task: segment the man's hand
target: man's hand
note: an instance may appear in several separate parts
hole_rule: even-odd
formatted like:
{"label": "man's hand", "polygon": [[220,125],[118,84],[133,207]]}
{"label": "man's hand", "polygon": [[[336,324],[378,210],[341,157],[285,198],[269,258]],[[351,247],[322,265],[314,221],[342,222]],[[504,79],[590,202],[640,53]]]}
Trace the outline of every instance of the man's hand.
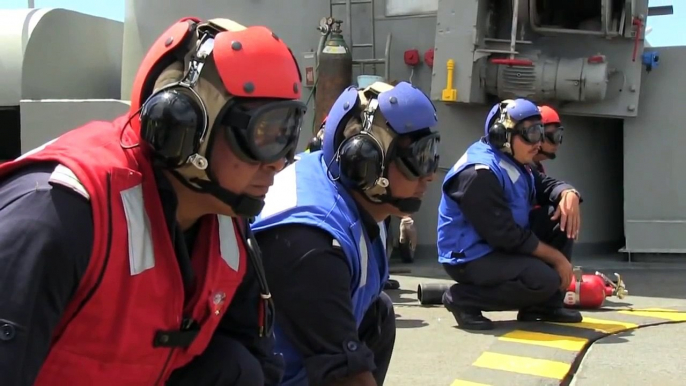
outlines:
{"label": "man's hand", "polygon": [[563,258],[559,260],[559,262],[554,265],[555,270],[557,271],[561,279],[561,284],[560,288],[563,292],[568,288],[571,282],[573,275],[573,269],[571,263],[567,260]]}
{"label": "man's hand", "polygon": [[575,190],[567,190],[562,193],[562,197],[558,206],[551,219],[554,220],[559,220],[561,230],[567,233],[567,237],[571,239],[577,239],[580,228],[580,214],[579,197]]}
{"label": "man's hand", "polygon": [[413,252],[415,250],[417,242],[417,233],[412,218],[408,216],[409,217],[403,217],[400,222],[400,233],[399,240],[401,244],[405,244],[406,239],[409,243],[410,248]]}

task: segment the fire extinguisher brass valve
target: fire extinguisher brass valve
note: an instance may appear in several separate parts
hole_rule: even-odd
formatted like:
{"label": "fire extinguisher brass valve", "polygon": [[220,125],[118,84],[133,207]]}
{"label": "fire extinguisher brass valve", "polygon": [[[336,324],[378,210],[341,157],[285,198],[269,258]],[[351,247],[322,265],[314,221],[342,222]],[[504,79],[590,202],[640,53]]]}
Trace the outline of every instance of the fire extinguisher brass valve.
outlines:
{"label": "fire extinguisher brass valve", "polygon": [[596,271],[596,275],[601,277],[605,282],[606,285],[612,287],[612,296],[616,296],[619,299],[623,299],[628,295],[628,291],[624,283],[621,278],[621,276],[617,273],[613,273],[617,278],[616,283],[611,280],[601,272]]}
{"label": "fire extinguisher brass valve", "polygon": [[621,299],[625,298],[628,294],[628,290],[627,290],[625,285],[621,278],[621,277],[618,273],[614,273],[614,274],[617,278],[617,284],[613,287],[615,287],[615,292],[614,290],[615,296],[616,296],[620,299]]}

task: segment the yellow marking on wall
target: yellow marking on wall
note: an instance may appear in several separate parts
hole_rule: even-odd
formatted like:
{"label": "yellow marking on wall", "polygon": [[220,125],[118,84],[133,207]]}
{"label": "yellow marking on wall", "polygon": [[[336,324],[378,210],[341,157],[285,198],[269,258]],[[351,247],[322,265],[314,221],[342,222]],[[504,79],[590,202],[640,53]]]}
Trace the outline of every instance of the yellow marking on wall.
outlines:
{"label": "yellow marking on wall", "polygon": [[588,341],[587,339],[573,336],[557,335],[544,333],[519,330],[514,330],[500,337],[499,340],[520,343],[536,345],[577,352],[582,350]]}
{"label": "yellow marking on wall", "polygon": [[474,366],[491,369],[530,375],[561,380],[564,378],[570,369],[570,364],[561,362],[518,356],[508,355],[489,352],[484,352],[473,364]]}
{"label": "yellow marking on wall", "polygon": [[582,323],[557,323],[549,322],[552,324],[578,328],[589,329],[608,334],[614,333],[638,327],[638,325],[633,323],[592,318],[584,316]]}
{"label": "yellow marking on wall", "polygon": [[456,380],[450,385],[453,386],[489,386],[489,385],[481,383],[467,381],[461,380]]}
{"label": "yellow marking on wall", "polygon": [[682,312],[667,310],[652,309],[650,310],[635,310],[619,311],[618,313],[627,315],[647,317],[666,320],[670,321],[681,322],[686,321],[686,313]]}

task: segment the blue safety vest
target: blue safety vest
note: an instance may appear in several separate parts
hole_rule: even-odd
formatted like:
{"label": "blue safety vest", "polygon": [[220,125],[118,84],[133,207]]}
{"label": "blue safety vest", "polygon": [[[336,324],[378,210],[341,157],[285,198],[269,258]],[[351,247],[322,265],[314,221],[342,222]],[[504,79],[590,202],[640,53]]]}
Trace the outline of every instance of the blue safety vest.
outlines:
{"label": "blue safety vest", "polygon": [[[389,275],[385,247],[386,233],[384,223],[380,223],[380,236],[371,243],[365,231],[354,200],[339,184],[332,181],[328,175],[322,152],[318,151],[310,154],[300,154],[298,161],[288,166],[276,176],[274,185],[269,190],[264,208],[252,225],[252,229],[255,233],[278,226],[289,224],[301,224],[313,226],[326,231],[334,237],[334,245],[340,245],[346,256],[352,277],[350,285],[351,300],[358,327],[371,304],[378,298]],[[308,382],[302,356],[285,337],[279,327],[277,314],[275,327],[276,345],[276,353],[283,355],[286,366],[282,386],[307,386]]]}
{"label": "blue safety vest", "polygon": [[442,188],[442,195],[439,207],[439,215],[437,233],[437,244],[439,255],[439,263],[446,263],[454,265],[468,262],[479,258],[491,252],[493,248],[478,234],[474,228],[465,218],[458,204],[446,194],[445,190],[452,179],[468,166],[477,165],[490,169],[497,177],[500,182],[516,223],[525,228],[529,228],[529,213],[535,198],[535,192],[533,175],[530,170],[519,164],[506,155],[481,140],[471,145],[468,149],[447,174],[444,180]]}

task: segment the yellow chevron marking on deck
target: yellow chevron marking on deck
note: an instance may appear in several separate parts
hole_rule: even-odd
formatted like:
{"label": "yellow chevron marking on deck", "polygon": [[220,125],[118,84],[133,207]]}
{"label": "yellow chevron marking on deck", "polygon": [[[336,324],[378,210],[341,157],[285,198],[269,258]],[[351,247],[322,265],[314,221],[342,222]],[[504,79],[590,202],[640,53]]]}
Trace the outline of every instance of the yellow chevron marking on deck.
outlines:
{"label": "yellow chevron marking on deck", "polygon": [[472,364],[474,366],[491,369],[555,379],[564,379],[570,368],[570,364],[561,362],[518,356],[508,355],[489,352],[485,352]]}
{"label": "yellow chevron marking on deck", "polygon": [[553,324],[578,328],[589,329],[608,334],[614,333],[629,329],[637,328],[640,325],[632,323],[601,319],[597,319],[584,316],[582,323],[557,323],[549,322]]}
{"label": "yellow chevron marking on deck", "polygon": [[500,337],[499,340],[504,341],[529,344],[548,347],[577,352],[582,350],[588,341],[588,339],[578,337],[543,333],[519,330],[514,330]]}
{"label": "yellow chevron marking on deck", "polygon": [[457,380],[457,379],[450,385],[453,386],[491,386],[486,384],[480,383],[467,381],[461,380]]}
{"label": "yellow chevron marking on deck", "polygon": [[646,309],[644,310],[632,310],[618,311],[618,313],[627,315],[647,317],[666,320],[670,321],[681,322],[686,321],[686,313],[673,310],[661,309]]}

